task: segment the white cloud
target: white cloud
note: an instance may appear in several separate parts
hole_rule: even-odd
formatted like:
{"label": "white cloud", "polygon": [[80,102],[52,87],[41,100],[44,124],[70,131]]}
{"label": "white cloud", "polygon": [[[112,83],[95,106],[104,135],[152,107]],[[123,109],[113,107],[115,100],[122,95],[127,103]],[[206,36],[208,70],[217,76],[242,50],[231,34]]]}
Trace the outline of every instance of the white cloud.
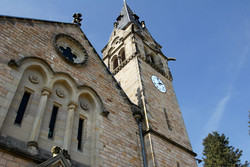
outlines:
{"label": "white cloud", "polygon": [[[219,128],[221,120],[222,120],[223,116],[224,113],[227,105],[231,97],[231,95],[229,94],[221,99],[214,110],[213,114],[212,115],[208,121],[204,128],[203,134],[201,134],[199,142],[195,146],[194,144],[194,149],[198,155],[197,158],[202,159],[203,146],[202,145],[200,142],[203,139],[210,133],[217,130]],[[201,167],[204,165],[200,164],[197,166]]]}
{"label": "white cloud", "polygon": [[223,97],[218,104],[214,112],[207,123],[205,127],[205,133],[207,134],[213,131],[216,131],[217,130],[219,126],[223,115],[227,104],[229,100],[231,97],[231,95],[226,95],[228,96]]}

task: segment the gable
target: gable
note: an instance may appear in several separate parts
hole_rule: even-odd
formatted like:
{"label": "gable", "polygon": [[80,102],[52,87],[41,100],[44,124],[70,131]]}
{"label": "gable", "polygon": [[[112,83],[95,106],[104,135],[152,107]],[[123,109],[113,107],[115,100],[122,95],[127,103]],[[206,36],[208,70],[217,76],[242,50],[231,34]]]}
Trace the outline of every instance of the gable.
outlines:
{"label": "gable", "polygon": [[[0,97],[0,99],[5,105],[0,107],[1,115],[0,120],[1,134],[8,136],[29,144],[28,147],[35,147],[36,151],[31,154],[40,154],[39,149],[50,150],[54,145],[58,145],[70,151],[74,163],[90,166],[95,166],[96,163],[101,163],[103,159],[99,154],[107,144],[113,147],[107,147],[117,150],[119,146],[107,141],[118,140],[123,144],[128,143],[132,145],[137,145],[137,140],[136,135],[137,125],[132,115],[133,105],[96,52],[80,28],[76,25],[69,23],[62,23],[6,17],[0,17],[0,28],[4,33],[1,34],[0,57],[1,66],[6,72],[3,77],[2,89],[8,94],[8,98]],[[21,115],[26,115],[20,119],[17,126],[13,123],[20,106],[25,106],[26,110],[21,110]],[[139,161],[137,155],[123,158],[128,162],[135,157],[137,164]],[[39,126],[36,124],[40,131],[33,131],[34,122],[39,119]],[[55,37],[64,33],[64,37],[55,44]],[[22,105],[22,99],[28,92],[30,98],[26,99],[26,103]],[[126,135],[133,136],[133,139],[121,138],[122,135]],[[54,164],[63,164],[63,160],[53,161]],[[60,46],[67,55],[60,55]],[[123,152],[130,155],[131,149],[123,150]],[[79,130],[79,121],[84,125],[80,128],[84,130]],[[109,134],[115,137],[110,139]],[[21,146],[15,145],[16,149]],[[84,58],[87,53],[87,59]]]}
{"label": "gable", "polygon": [[[8,39],[12,43],[4,42],[2,43],[7,52],[3,51],[5,62],[7,62],[13,59],[17,61],[25,57],[38,57],[46,61],[51,67],[55,72],[64,72],[68,74],[76,81],[77,85],[88,85],[94,88],[99,86],[100,82],[106,82],[103,84],[107,88],[113,87],[114,90],[118,88],[118,92],[122,91],[117,85],[114,78],[93,47],[85,35],[82,31],[77,25],[70,23],[63,23],[50,21],[36,20],[21,18],[10,17],[0,16],[1,24],[0,23],[1,28],[13,33],[3,33],[3,40]],[[88,57],[85,63],[73,63],[66,60],[63,56],[59,54],[55,44],[55,38],[60,34],[65,34],[69,39],[69,37],[76,41],[85,50],[83,51],[87,53]],[[20,42],[22,44],[20,47]],[[125,98],[126,101],[128,98]],[[75,52],[77,52],[75,48]]]}

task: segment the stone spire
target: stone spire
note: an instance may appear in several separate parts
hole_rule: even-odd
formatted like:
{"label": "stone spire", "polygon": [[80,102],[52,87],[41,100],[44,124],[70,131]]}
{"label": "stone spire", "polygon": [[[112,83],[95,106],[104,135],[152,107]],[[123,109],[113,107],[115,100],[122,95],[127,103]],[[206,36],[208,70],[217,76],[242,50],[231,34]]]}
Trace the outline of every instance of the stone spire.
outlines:
{"label": "stone spire", "polygon": [[139,17],[132,11],[128,5],[127,6],[126,0],[124,0],[123,8],[122,9],[119,16],[118,16],[116,20],[117,20],[117,28],[120,29],[124,29],[128,24],[132,22],[133,23],[139,27],[141,28],[141,23],[140,25]]}

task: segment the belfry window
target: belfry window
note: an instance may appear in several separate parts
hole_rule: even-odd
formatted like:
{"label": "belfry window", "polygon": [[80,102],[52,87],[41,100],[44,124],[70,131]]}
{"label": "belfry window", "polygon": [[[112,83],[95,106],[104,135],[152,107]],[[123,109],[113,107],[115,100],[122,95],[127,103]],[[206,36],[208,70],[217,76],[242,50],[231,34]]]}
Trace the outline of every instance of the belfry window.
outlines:
{"label": "belfry window", "polygon": [[125,54],[124,48],[123,48],[120,53],[121,57],[121,60],[122,62],[126,59]]}
{"label": "belfry window", "polygon": [[25,91],[23,95],[22,99],[17,112],[16,118],[14,123],[17,124],[19,124],[20,125],[24,115],[24,113],[26,109],[31,93]]}
{"label": "belfry window", "polygon": [[118,65],[118,58],[116,56],[113,61],[113,71]]}
{"label": "belfry window", "polygon": [[154,59],[152,55],[148,55],[147,54],[146,59],[153,64],[155,64],[155,63]]}
{"label": "belfry window", "polygon": [[172,131],[172,130],[168,116],[165,108],[164,107],[164,112],[167,124],[168,128],[168,129]]}
{"label": "belfry window", "polygon": [[83,129],[84,119],[80,118],[79,117],[78,131],[77,139],[78,141],[78,148],[77,146],[78,150],[82,150],[82,137]]}
{"label": "belfry window", "polygon": [[57,114],[59,107],[58,107],[54,105],[52,111],[51,119],[50,120],[49,129],[48,138],[51,138],[49,139],[53,138],[55,124],[56,120]]}

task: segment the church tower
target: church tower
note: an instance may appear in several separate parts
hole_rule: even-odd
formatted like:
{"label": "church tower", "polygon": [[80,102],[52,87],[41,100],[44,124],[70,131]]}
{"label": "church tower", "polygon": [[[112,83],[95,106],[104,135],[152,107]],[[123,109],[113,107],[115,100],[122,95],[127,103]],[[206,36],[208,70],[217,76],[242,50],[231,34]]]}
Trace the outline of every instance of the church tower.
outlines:
{"label": "church tower", "polygon": [[114,28],[107,44],[102,51],[103,55],[103,60],[132,102],[141,107],[143,118],[143,134],[146,152],[146,160],[145,164],[148,166],[159,166],[180,167],[184,166],[193,167],[197,166],[195,158],[196,154],[192,150],[190,142],[181,113],[174,90],[172,82],[172,76],[168,66],[168,61],[176,59],[166,57],[161,50],[161,45],[156,42],[150,34],[146,26],[144,21],[139,21],[139,16],[134,13],[127,4],[125,0],[122,9],[114,24]]}

